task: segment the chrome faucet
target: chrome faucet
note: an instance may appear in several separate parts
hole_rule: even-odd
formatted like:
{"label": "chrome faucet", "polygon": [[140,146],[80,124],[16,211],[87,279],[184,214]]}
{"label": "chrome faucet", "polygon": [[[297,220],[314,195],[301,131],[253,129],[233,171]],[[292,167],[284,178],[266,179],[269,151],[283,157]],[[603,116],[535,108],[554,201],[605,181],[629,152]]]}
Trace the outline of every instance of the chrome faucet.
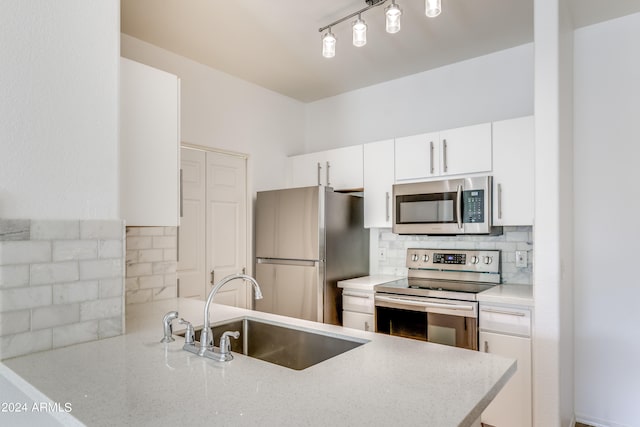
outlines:
{"label": "chrome faucet", "polygon": [[201,333],[199,347],[194,343],[189,343],[185,342],[183,349],[201,356],[220,361],[227,361],[233,359],[229,351],[230,346],[228,337],[232,337],[236,339],[240,336],[237,332],[224,332],[219,352],[215,352],[213,333],[209,319],[209,311],[210,305],[214,297],[221,287],[227,283],[236,279],[241,279],[250,282],[253,286],[255,293],[255,299],[262,299],[262,293],[259,285],[255,279],[250,276],[243,274],[234,274],[225,277],[216,283],[211,290],[208,296],[204,309],[204,321]]}

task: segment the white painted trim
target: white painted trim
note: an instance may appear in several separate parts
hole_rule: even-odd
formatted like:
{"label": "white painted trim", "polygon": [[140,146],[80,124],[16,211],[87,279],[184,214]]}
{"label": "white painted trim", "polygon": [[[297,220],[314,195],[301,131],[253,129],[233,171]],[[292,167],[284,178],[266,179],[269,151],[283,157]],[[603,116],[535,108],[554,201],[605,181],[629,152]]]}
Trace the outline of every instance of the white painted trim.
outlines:
{"label": "white painted trim", "polygon": [[249,158],[249,154],[238,152],[227,150],[220,149],[212,147],[204,146],[196,144],[189,143],[184,141],[180,143],[181,148],[185,148],[197,150],[202,151],[212,152],[227,155],[229,155],[242,158],[247,159]]}
{"label": "white painted trim", "polygon": [[575,422],[579,422],[593,427],[632,427],[624,424],[619,424],[609,421],[593,418],[585,416],[581,416],[580,414],[575,414]]}

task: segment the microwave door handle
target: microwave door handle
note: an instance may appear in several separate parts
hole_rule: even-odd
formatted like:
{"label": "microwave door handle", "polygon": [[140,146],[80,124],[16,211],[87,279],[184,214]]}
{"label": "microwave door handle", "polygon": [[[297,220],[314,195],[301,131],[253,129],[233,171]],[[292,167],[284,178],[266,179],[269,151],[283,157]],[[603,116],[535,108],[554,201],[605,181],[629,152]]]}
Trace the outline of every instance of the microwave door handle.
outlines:
{"label": "microwave door handle", "polygon": [[457,224],[459,229],[462,230],[463,226],[462,219],[462,208],[461,204],[462,200],[462,185],[458,185],[457,192],[456,214],[457,216]]}

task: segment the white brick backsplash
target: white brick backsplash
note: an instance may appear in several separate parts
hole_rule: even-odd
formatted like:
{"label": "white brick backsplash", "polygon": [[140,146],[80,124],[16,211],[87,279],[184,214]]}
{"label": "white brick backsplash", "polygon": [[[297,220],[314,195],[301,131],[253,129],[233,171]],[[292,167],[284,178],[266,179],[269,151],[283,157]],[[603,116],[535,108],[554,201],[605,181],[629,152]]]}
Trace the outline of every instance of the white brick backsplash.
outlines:
{"label": "white brick backsplash", "polygon": [[12,265],[10,266],[0,266],[0,288],[3,288],[25,286],[29,284],[29,265]]}
{"label": "white brick backsplash", "polygon": [[122,258],[123,252],[122,240],[102,240],[98,242],[99,258]]}
{"label": "white brick backsplash", "polygon": [[139,231],[138,230],[138,235],[143,236],[163,236],[165,227],[136,227]]}
{"label": "white brick backsplash", "polygon": [[133,277],[135,278],[126,278],[125,281],[125,290],[127,291],[131,291],[139,289],[139,282],[137,277]]}
{"label": "white brick backsplash", "polygon": [[159,288],[164,286],[164,277],[161,275],[154,275],[152,276],[143,276],[138,278],[139,289]]}
{"label": "white brick backsplash", "polygon": [[22,264],[48,262],[51,261],[51,243],[47,241],[0,241],[0,265]]}
{"label": "white brick backsplash", "polygon": [[123,310],[121,297],[117,297],[115,298],[111,298],[85,302],[80,304],[80,320],[82,321],[98,319],[104,319],[121,315]]}
{"label": "white brick backsplash", "polygon": [[138,250],[138,262],[140,263],[164,261],[164,254],[163,249],[148,249],[144,250]]}
{"label": "white brick backsplash", "polygon": [[19,334],[0,337],[0,360],[23,355],[30,354],[41,351],[52,349],[52,331],[49,329],[37,331],[21,333]]}
{"label": "white brick backsplash", "polygon": [[161,288],[158,289],[154,289],[153,300],[160,300],[165,299],[176,298],[177,296],[177,286],[169,286]]}
{"label": "white brick backsplash", "polygon": [[125,259],[127,263],[127,264],[136,263],[138,262],[138,257],[139,251],[135,250],[126,250],[126,255]]}
{"label": "white brick backsplash", "polygon": [[[120,334],[122,330],[124,271],[124,223],[120,220],[16,220],[0,219],[0,359]],[[138,252],[133,251],[132,255],[137,262]],[[149,275],[153,265],[148,264]],[[153,237],[148,237],[150,244]]]}
{"label": "white brick backsplash", "polygon": [[53,285],[53,304],[67,304],[92,300],[95,300],[99,298],[99,292],[98,281],[82,281],[63,284]]}
{"label": "white brick backsplash", "polygon": [[99,320],[98,334],[100,339],[121,335],[123,332],[122,317],[115,317],[109,319]]}
{"label": "white brick backsplash", "polygon": [[167,236],[177,236],[177,227],[164,227],[164,235]]}
{"label": "white brick backsplash", "polygon": [[126,237],[127,239],[132,236],[139,236],[141,227],[126,227]]}
{"label": "white brick backsplash", "polygon": [[52,290],[51,286],[37,286],[39,287],[17,288],[5,290],[0,290],[0,312],[4,312],[24,309],[38,307],[52,304]]}
{"label": "white brick backsplash", "polygon": [[126,277],[134,277],[150,275],[152,274],[152,263],[140,263],[138,264],[128,264],[126,270]]}
{"label": "white brick backsplash", "polygon": [[152,289],[143,289],[145,290],[140,290],[128,291],[126,295],[126,304],[131,304],[144,303],[151,302],[153,296]]}
{"label": "white brick backsplash", "polygon": [[121,221],[117,220],[82,220],[80,223],[80,235],[81,239],[121,240],[123,236],[123,225]]}
{"label": "white brick backsplash", "polygon": [[116,297],[122,297],[124,284],[122,277],[117,279],[104,279],[100,281],[99,290],[99,298],[102,299]]}
{"label": "white brick backsplash", "polygon": [[30,267],[30,281],[31,285],[37,285],[58,283],[67,282],[78,280],[79,276],[78,267],[78,263],[74,261],[70,262],[64,262],[41,264],[32,264]]}
{"label": "white brick backsplash", "polygon": [[177,261],[177,249],[164,249],[163,258],[166,261]]}
{"label": "white brick backsplash", "polygon": [[177,285],[177,274],[168,274],[164,276],[164,285],[167,286],[173,286]]}
{"label": "white brick backsplash", "polygon": [[154,275],[157,274],[161,274],[159,275],[170,273],[174,273],[176,272],[176,268],[177,266],[175,261],[169,261],[167,262],[161,262],[153,263],[153,267],[152,271]]}
{"label": "white brick backsplash", "polygon": [[114,259],[83,261],[80,262],[80,279],[83,280],[109,278],[122,277],[122,258],[118,259]]}
{"label": "white brick backsplash", "polygon": [[135,237],[127,237],[126,244],[127,250],[151,249],[153,244],[153,237],[145,236],[139,236]]}
{"label": "white brick backsplash", "polygon": [[63,261],[76,260],[93,259],[97,258],[98,250],[97,241],[88,241],[71,240],[67,241],[53,241],[53,261]]}
{"label": "white brick backsplash", "polygon": [[31,225],[30,240],[76,240],[80,238],[80,222],[76,220],[32,220]]}
{"label": "white brick backsplash", "polygon": [[162,249],[171,248],[176,248],[177,246],[177,240],[175,236],[164,236],[162,237],[153,237],[153,247],[156,248],[164,248]]}
{"label": "white brick backsplash", "polygon": [[52,339],[53,347],[56,348],[63,347],[80,343],[92,341],[99,339],[98,330],[99,325],[98,321],[92,321],[88,322],[77,323],[69,325],[57,327],[52,330]]}
{"label": "white brick backsplash", "polygon": [[15,334],[25,332],[30,330],[30,321],[31,315],[29,310],[23,310],[21,311],[15,311],[3,313],[0,313],[0,336]]}
{"label": "white brick backsplash", "polygon": [[79,322],[80,318],[80,308],[79,304],[70,304],[66,305],[56,305],[37,308],[32,310],[32,321],[31,326],[32,330],[42,329]]}

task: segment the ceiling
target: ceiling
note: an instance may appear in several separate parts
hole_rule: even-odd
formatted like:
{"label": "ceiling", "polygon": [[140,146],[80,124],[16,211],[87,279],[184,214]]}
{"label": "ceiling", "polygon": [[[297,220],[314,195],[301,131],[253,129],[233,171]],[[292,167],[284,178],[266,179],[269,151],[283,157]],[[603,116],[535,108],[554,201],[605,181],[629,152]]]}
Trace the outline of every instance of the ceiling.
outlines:
{"label": "ceiling", "polygon": [[[271,0],[121,0],[121,31],[129,35],[227,73],[303,102],[309,102],[471,58],[533,41],[533,0],[442,0],[442,14],[436,18],[427,18],[424,13],[424,0],[395,0],[403,11],[401,32],[388,35],[384,29],[384,6],[373,8],[361,16],[368,24],[367,45],[357,48],[351,44],[351,19],[331,28],[338,39],[335,58],[327,59],[321,56],[321,36],[318,29],[366,6],[365,0]],[[640,11],[640,0],[569,0],[575,28]]]}

